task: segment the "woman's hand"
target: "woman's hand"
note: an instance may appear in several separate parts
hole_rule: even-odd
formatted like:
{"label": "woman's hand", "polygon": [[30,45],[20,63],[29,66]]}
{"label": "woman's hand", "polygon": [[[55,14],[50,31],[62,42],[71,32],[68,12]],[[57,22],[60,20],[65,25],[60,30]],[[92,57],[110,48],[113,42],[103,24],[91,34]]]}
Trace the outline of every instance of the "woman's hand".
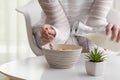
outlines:
{"label": "woman's hand", "polygon": [[54,39],[56,34],[55,30],[54,30],[52,25],[46,24],[42,26],[41,37],[42,42],[45,44],[50,42]]}
{"label": "woman's hand", "polygon": [[117,25],[109,23],[106,27],[106,35],[110,35],[112,32],[111,39],[113,41],[120,42],[120,27]]}

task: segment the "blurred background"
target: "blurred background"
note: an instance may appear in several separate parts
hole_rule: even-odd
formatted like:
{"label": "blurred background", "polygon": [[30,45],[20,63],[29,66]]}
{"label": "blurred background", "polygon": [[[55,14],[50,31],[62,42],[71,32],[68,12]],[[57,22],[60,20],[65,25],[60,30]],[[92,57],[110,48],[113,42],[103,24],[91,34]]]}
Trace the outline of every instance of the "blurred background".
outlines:
{"label": "blurred background", "polygon": [[[19,59],[23,59],[27,57],[30,57],[35,56],[32,52],[28,43],[26,31],[25,23],[23,15],[15,11],[17,10],[14,10],[18,7],[25,5],[26,3],[30,1],[31,0],[0,0],[0,65],[13,60]],[[114,0],[113,8],[118,9],[116,10],[120,11],[120,4],[119,6],[120,0]],[[7,78],[1,74],[0,75],[0,80],[4,80]]]}

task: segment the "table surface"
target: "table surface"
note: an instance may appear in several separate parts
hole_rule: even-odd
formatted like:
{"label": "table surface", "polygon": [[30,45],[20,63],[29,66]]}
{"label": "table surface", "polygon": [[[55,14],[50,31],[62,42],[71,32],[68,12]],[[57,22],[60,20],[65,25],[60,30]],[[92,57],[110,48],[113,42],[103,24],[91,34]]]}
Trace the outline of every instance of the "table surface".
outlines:
{"label": "table surface", "polygon": [[109,58],[108,59],[106,62],[106,67],[104,73],[105,71],[104,75],[100,76],[95,76],[97,77],[87,75],[86,72],[84,62],[85,62],[84,57],[85,59],[85,55],[82,54],[79,61],[73,68],[67,69],[56,69],[50,68],[46,61],[44,56],[35,57],[24,59],[25,60],[14,61],[4,64],[0,66],[0,72],[8,76],[15,77],[20,79],[31,80],[120,80],[120,56],[113,56]]}

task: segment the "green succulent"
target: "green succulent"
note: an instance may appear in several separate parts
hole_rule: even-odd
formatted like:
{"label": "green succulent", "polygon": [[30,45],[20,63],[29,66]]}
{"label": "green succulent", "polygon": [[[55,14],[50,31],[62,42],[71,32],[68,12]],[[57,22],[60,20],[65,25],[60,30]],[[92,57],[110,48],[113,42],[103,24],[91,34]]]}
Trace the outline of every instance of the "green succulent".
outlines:
{"label": "green succulent", "polygon": [[90,50],[87,56],[88,60],[91,62],[103,62],[105,59],[105,54],[104,56],[103,51],[99,51],[97,48],[93,48],[95,49],[91,51]]}

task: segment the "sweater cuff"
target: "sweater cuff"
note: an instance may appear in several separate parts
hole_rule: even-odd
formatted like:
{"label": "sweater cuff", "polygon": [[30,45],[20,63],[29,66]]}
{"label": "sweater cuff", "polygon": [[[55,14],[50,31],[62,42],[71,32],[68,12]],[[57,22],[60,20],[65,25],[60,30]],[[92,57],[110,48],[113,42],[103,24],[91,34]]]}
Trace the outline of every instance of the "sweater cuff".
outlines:
{"label": "sweater cuff", "polygon": [[51,43],[54,44],[64,44],[66,41],[67,40],[61,32],[61,31],[54,27],[52,28],[56,31],[56,35],[54,39]]}

